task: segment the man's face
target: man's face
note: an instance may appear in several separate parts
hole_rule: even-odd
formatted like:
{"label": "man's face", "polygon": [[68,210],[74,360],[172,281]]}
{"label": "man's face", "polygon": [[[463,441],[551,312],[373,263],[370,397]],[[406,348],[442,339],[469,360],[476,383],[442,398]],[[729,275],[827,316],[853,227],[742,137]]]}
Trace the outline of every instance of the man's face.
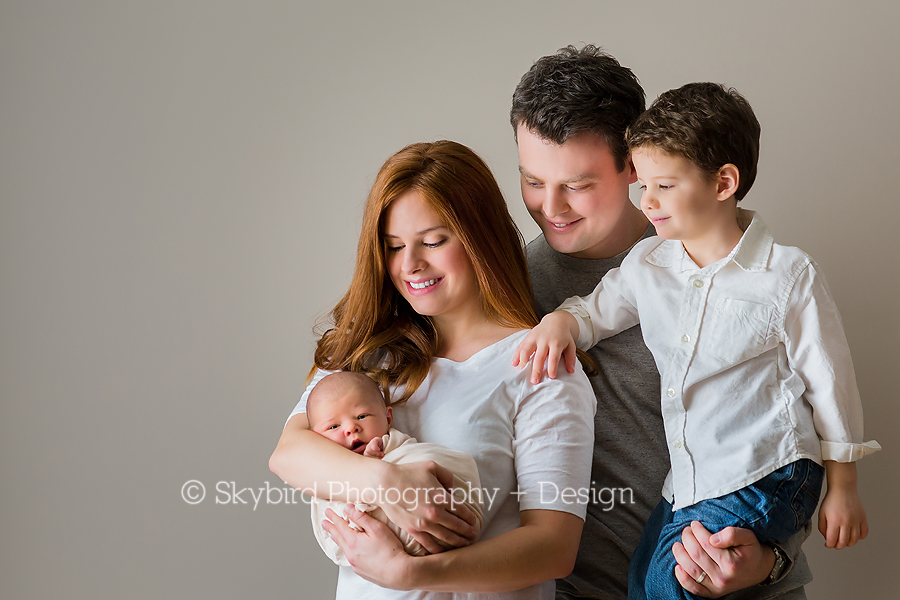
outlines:
{"label": "man's face", "polygon": [[637,179],[630,160],[621,173],[617,168],[614,156],[605,140],[597,134],[586,132],[572,137],[560,145],[544,140],[521,125],[517,128],[517,135],[522,196],[528,210],[543,232],[548,244],[557,251],[579,258],[608,258],[626,249],[634,240],[628,240],[622,248],[623,239],[631,235],[630,226],[636,210],[628,197],[629,185]]}

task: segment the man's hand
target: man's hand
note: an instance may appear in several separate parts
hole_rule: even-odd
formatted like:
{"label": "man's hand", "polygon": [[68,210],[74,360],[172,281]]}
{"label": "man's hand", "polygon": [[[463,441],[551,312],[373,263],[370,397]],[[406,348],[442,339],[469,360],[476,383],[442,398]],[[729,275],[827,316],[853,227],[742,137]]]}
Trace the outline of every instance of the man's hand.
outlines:
{"label": "man's hand", "polygon": [[523,368],[529,359],[533,359],[532,366],[531,384],[536,384],[541,381],[545,362],[550,379],[556,379],[560,359],[564,360],[566,370],[570,373],[574,373],[576,358],[575,338],[578,334],[578,325],[575,317],[564,311],[554,311],[544,317],[541,321],[525,338],[517,347],[511,365]]}
{"label": "man's hand", "polygon": [[705,598],[717,598],[725,594],[759,584],[768,577],[775,563],[774,551],[770,547],[761,544],[751,530],[733,527],[728,527],[713,535],[700,523],[695,521],[684,529],[681,543],[675,543],[672,550],[678,564],[675,569],[675,575],[679,582],[687,591]]}

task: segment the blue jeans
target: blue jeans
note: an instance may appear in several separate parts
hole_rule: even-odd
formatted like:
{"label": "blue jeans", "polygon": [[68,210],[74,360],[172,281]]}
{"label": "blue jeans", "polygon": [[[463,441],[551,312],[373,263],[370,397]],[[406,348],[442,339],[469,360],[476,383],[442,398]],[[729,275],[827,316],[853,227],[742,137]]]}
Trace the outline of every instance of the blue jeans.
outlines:
{"label": "blue jeans", "polygon": [[702,501],[674,512],[669,502],[662,500],[656,507],[645,526],[638,546],[632,556],[629,569],[628,600],[699,599],[681,587],[674,575],[674,568],[677,563],[672,552],[673,543],[681,540],[682,531],[693,521],[700,521],[709,531],[716,532],[730,526],[751,529],[761,542],[783,542],[801,529],[812,517],[817,506],[824,476],[824,468],[809,459],[801,459],[777,470],[748,486],[721,497]]}

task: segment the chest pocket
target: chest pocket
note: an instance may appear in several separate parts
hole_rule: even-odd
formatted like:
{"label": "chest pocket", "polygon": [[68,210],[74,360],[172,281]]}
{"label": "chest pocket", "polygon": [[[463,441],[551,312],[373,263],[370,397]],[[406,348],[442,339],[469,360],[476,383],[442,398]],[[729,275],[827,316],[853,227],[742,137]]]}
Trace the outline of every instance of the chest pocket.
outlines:
{"label": "chest pocket", "polygon": [[730,298],[719,298],[715,304],[711,331],[709,351],[715,356],[729,364],[735,364],[757,356],[774,344],[772,333],[775,309],[771,306],[755,302]]}

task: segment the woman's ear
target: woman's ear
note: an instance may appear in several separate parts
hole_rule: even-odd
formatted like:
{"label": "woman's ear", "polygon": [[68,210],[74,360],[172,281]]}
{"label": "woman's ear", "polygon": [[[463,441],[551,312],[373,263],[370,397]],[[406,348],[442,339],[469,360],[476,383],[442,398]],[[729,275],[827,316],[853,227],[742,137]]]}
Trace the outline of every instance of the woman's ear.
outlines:
{"label": "woman's ear", "polygon": [[739,185],[739,170],[734,164],[728,163],[721,167],[716,175],[717,183],[717,198],[720,202],[726,200],[735,195]]}

